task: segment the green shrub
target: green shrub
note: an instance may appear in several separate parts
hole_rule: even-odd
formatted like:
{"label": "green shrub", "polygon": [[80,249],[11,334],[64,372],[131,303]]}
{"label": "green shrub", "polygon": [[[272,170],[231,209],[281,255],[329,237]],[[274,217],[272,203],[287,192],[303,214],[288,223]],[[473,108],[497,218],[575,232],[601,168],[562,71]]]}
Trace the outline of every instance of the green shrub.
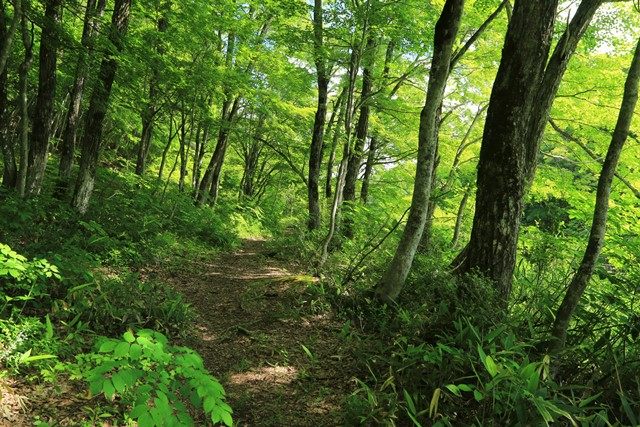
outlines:
{"label": "green shrub", "polygon": [[222,422],[228,426],[232,425],[231,408],[225,401],[225,392],[219,381],[207,372],[199,355],[189,348],[172,346],[164,335],[154,331],[144,329],[136,332],[126,331],[121,339],[102,338],[97,341],[94,352],[77,356],[77,364],[69,368],[74,373],[88,382],[91,393],[95,395],[102,394],[109,400],[114,400],[117,396],[128,409],[126,418],[137,422],[138,427],[157,426],[183,426],[194,425],[194,421],[189,414],[189,406],[194,407],[201,411],[215,424]]}
{"label": "green shrub", "polygon": [[151,328],[162,332],[170,336],[184,336],[189,329],[194,315],[193,310],[180,294],[168,285],[155,281],[142,281],[136,274],[125,274],[117,276],[97,278],[94,282],[76,287],[69,290],[67,300],[69,304],[66,309],[65,317],[71,319],[77,317],[88,325],[97,334],[116,336],[121,334],[129,328]]}
{"label": "green shrub", "polygon": [[21,316],[16,318],[0,320],[0,365],[14,373],[22,371],[24,367],[43,365],[49,365],[45,360],[54,359],[60,348],[60,343],[55,337],[52,325],[47,316],[45,324],[39,318]]}
{"label": "green shrub", "polygon": [[26,309],[46,309],[51,299],[52,282],[60,278],[57,267],[42,259],[34,259],[30,261],[25,257],[12,250],[9,246],[0,243],[0,315],[7,315],[16,312],[20,313]]}

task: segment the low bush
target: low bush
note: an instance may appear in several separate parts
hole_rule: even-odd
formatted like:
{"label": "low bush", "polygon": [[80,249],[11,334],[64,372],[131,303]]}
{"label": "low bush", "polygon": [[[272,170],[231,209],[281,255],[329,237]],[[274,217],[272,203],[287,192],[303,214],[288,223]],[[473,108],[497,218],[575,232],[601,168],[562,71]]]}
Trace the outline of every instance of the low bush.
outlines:
{"label": "low bush", "polygon": [[124,333],[121,339],[98,338],[93,352],[76,356],[77,362],[66,369],[73,373],[72,378],[81,378],[88,382],[89,388],[93,395],[101,394],[110,401],[117,399],[126,410],[125,422],[135,421],[139,427],[158,426],[187,426],[196,424],[189,412],[194,408],[201,412],[215,424],[222,423],[228,426],[232,425],[231,408],[225,401],[225,392],[218,380],[209,374],[204,367],[201,357],[190,348],[172,346],[163,334],[145,329],[136,332],[128,331]]}

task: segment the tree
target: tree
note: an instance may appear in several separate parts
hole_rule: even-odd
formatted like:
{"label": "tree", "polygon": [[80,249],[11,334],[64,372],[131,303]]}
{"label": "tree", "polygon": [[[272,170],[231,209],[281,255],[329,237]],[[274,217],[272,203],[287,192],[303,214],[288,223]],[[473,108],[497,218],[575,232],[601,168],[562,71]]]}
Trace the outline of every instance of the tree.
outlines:
{"label": "tree", "polygon": [[308,207],[309,213],[308,228],[311,230],[317,229],[320,225],[319,183],[322,159],[322,150],[324,138],[324,129],[326,120],[329,78],[325,56],[323,40],[324,36],[323,31],[323,7],[322,0],[315,0],[313,14],[314,50],[314,61],[316,69],[318,91],[317,108],[314,120],[312,138],[309,157],[308,188]]}
{"label": "tree", "polygon": [[604,244],[612,183],[623,148],[628,137],[638,99],[638,88],[640,80],[640,41],[639,39],[629,70],[625,85],[623,98],[618,118],[608,151],[599,177],[592,223],[587,246],[580,264],[556,313],[552,331],[553,340],[552,346],[556,351],[564,347],[567,336],[567,330],[572,316],[593,274],[598,259]]}
{"label": "tree", "polygon": [[61,17],[63,0],[47,0],[44,17],[44,22],[40,41],[38,90],[34,112],[29,157],[29,164],[27,180],[27,195],[36,195],[40,193],[49,154],[49,146],[53,109],[53,103],[56,91],[56,74],[58,42],[58,27]]}
{"label": "tree", "polygon": [[82,214],[86,213],[93,190],[101,143],[103,124],[107,111],[113,83],[115,79],[118,64],[116,55],[123,50],[125,36],[128,26],[132,0],[116,0],[111,20],[111,25],[109,31],[109,40],[114,48],[106,54],[101,63],[98,80],[92,93],[86,119],[84,132],[81,144],[81,152],[80,167],[72,201],[72,206]]}
{"label": "tree", "polygon": [[74,82],[70,92],[69,106],[64,127],[60,151],[60,159],[56,192],[60,195],[66,193],[71,176],[71,170],[75,154],[77,134],[80,120],[81,105],[86,81],[90,70],[90,61],[94,48],[94,38],[100,27],[100,22],[107,0],[87,0],[82,34],[81,45],[75,71]]}
{"label": "tree", "polygon": [[412,202],[404,231],[393,259],[378,284],[375,293],[383,300],[394,300],[400,293],[410,269],[423,232],[426,219],[431,186],[433,167],[435,160],[435,141],[437,129],[438,110],[443,98],[448,78],[452,54],[464,7],[464,0],[447,0],[435,28],[433,52],[426,99],[420,118],[420,127],[418,145],[418,157]]}
{"label": "tree", "polygon": [[524,194],[533,177],[539,146],[550,109],[569,61],[601,0],[584,0],[549,58],[549,53],[556,14],[557,2],[536,2],[516,1],[508,28],[499,69],[494,84],[487,113],[478,167],[475,214],[469,243],[454,262],[454,267],[460,274],[474,272],[482,274],[494,283],[504,305],[508,302],[511,289]]}

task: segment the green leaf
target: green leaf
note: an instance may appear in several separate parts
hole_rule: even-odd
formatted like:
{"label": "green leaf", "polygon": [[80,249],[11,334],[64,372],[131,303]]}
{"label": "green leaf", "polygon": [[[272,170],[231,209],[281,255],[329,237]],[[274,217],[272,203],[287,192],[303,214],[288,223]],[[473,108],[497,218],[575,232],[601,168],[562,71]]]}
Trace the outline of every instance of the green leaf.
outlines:
{"label": "green leaf", "polygon": [[484,398],[484,394],[478,390],[477,389],[473,391],[474,397],[475,400],[479,402],[483,400]]}
{"label": "green leaf", "polygon": [[145,404],[140,404],[135,406],[129,415],[130,417],[134,419],[138,418],[143,414],[148,412],[147,405]]}
{"label": "green leaf", "polygon": [[127,343],[132,343],[135,341],[135,338],[130,329],[123,334],[123,337]]}
{"label": "green leaf", "polygon": [[122,372],[117,372],[112,376],[111,380],[115,389],[118,393],[118,394],[122,394],[126,389],[127,385],[126,381]]}
{"label": "green leaf", "polygon": [[473,387],[467,384],[459,384],[458,387],[461,391],[469,392],[473,391]]}
{"label": "green leaf", "polygon": [[119,358],[124,357],[124,356],[129,354],[129,352],[130,344],[126,342],[121,342],[116,345],[116,346],[113,352],[114,356],[114,357]]}
{"label": "green leaf", "polygon": [[527,390],[532,393],[534,393],[538,388],[539,383],[540,379],[538,372],[534,371],[530,375],[528,379],[527,386]]}
{"label": "green leaf", "polygon": [[207,396],[204,401],[203,406],[205,413],[208,413],[213,411],[213,409],[217,407],[217,400],[215,397],[211,396]]}
{"label": "green leaf", "polygon": [[456,385],[452,384],[450,384],[445,386],[450,392],[459,397],[461,397],[461,394],[459,389]]}
{"label": "green leaf", "polygon": [[403,389],[403,393],[405,401],[407,404],[408,409],[410,414],[416,414],[416,409],[415,405],[411,396],[407,391],[406,389]]}
{"label": "green leaf", "polygon": [[222,412],[220,415],[224,424],[230,427],[233,423],[232,416],[227,412]]}
{"label": "green leaf", "polygon": [[485,360],[484,358],[484,363],[487,370],[492,377],[496,376],[498,372],[498,368],[497,366],[491,357],[492,356],[486,356]]}
{"label": "green leaf", "polygon": [[107,379],[103,382],[102,389],[102,390],[106,398],[110,400],[113,400],[115,393],[115,389],[111,381],[112,380]]}
{"label": "green leaf", "polygon": [[150,413],[147,411],[142,414],[138,419],[138,427],[154,427],[155,423]]}
{"label": "green leaf", "polygon": [[142,353],[142,348],[140,344],[134,343],[130,345],[129,351],[129,355],[132,360],[138,360],[140,357]]}
{"label": "green leaf", "polygon": [[118,344],[118,342],[114,340],[105,340],[100,346],[98,351],[101,353],[108,353],[113,351],[114,349]]}

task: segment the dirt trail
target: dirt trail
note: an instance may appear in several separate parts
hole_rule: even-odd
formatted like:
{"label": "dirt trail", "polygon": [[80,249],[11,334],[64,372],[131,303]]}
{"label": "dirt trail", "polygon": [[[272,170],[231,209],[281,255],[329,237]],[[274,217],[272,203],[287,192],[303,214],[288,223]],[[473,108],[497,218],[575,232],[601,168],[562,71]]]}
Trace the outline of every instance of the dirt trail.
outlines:
{"label": "dirt trail", "polygon": [[188,344],[200,352],[208,369],[221,380],[226,389],[229,402],[234,409],[234,421],[240,426],[328,426],[342,425],[341,402],[353,386],[349,368],[353,363],[340,336],[341,325],[313,302],[307,290],[313,278],[298,274],[294,267],[267,255],[264,242],[259,240],[247,240],[241,249],[221,256],[210,263],[189,263],[184,265],[179,272],[166,279],[183,293],[199,314],[197,340]]}

